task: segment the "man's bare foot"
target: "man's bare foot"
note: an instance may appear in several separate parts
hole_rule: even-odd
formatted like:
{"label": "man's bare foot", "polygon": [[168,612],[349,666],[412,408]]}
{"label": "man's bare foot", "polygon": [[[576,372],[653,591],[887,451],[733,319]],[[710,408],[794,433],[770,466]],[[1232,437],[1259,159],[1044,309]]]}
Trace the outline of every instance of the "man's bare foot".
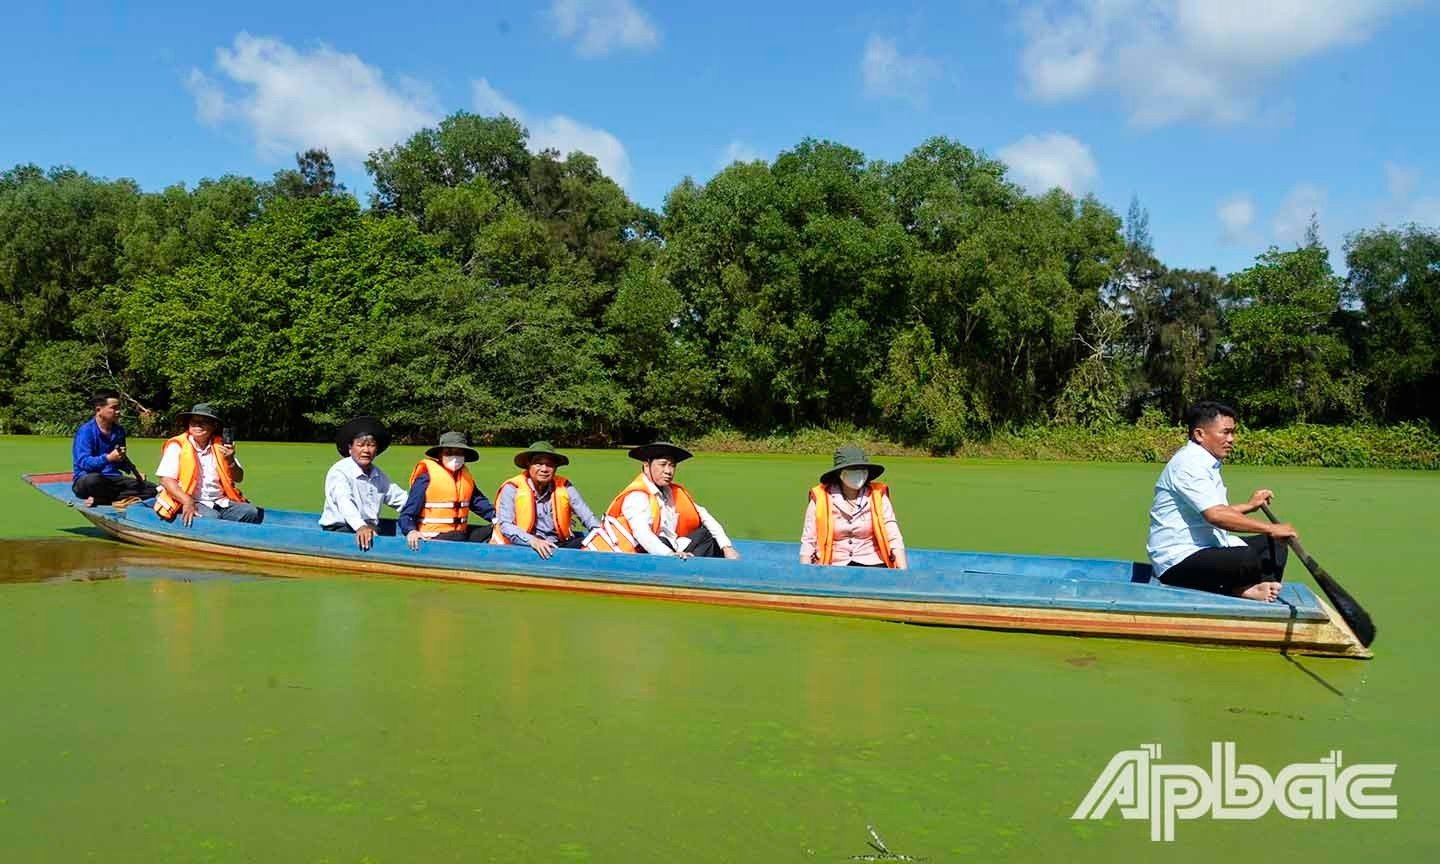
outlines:
{"label": "man's bare foot", "polygon": [[83,500],[83,506],[87,508],[91,508],[95,506],[94,496],[90,496]]}
{"label": "man's bare foot", "polygon": [[1280,582],[1267,581],[1255,584],[1239,592],[1239,596],[1254,600],[1272,602],[1276,600],[1282,586]]}

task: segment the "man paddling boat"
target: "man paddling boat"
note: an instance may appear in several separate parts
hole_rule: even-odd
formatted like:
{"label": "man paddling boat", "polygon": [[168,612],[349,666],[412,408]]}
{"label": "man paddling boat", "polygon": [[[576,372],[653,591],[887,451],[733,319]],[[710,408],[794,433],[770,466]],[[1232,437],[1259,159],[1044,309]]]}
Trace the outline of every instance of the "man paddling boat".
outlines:
{"label": "man paddling boat", "polygon": [[[1235,410],[1218,402],[1202,401],[1188,409],[1186,420],[1189,440],[1169,461],[1157,480],[1151,511],[1147,550],[1157,578],[1165,584],[1271,602],[1278,596],[1286,560],[1286,540],[1298,536],[1291,524],[1262,522],[1246,515],[1269,503],[1274,494],[1266,488],[1255,491],[1246,503],[1231,505],[1221,475],[1221,464],[1233,448],[1237,422]],[[1255,535],[1244,539],[1234,536],[1231,531]]]}

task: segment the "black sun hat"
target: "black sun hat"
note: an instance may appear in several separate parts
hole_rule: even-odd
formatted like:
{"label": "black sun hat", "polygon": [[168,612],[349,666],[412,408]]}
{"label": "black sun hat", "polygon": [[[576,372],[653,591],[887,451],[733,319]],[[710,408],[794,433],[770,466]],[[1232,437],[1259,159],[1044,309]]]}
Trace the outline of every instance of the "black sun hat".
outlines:
{"label": "black sun hat", "polygon": [[643,462],[647,462],[657,458],[666,458],[676,463],[681,462],[694,456],[691,452],[672,443],[665,441],[659,441],[633,448],[628,453],[629,457]]}
{"label": "black sun hat", "polygon": [[384,425],[377,418],[369,416],[360,416],[352,419],[339,428],[336,438],[336,446],[341,456],[349,456],[350,444],[357,438],[369,435],[375,438],[378,446],[377,455],[387,449],[391,441],[390,434]]}

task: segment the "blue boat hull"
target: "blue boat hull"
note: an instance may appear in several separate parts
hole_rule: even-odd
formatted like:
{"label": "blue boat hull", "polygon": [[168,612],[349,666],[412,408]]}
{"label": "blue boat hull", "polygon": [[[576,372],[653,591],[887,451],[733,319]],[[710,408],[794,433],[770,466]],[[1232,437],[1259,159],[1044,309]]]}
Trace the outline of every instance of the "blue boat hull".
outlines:
{"label": "blue boat hull", "polygon": [[315,513],[269,509],[261,526],[199,518],[189,527],[159,519],[149,506],[83,508],[70,492],[69,474],[27,475],[26,479],[41,492],[72,507],[113,537],[138,544],[236,559],[404,577],[468,581],[499,586],[546,588],[857,616],[946,625],[1268,647],[1307,653],[1368,658],[1369,654],[1329,606],[1306,586],[1287,582],[1277,604],[1167,587],[1152,578],[1149,565],[1115,560],[912,549],[909,571],[862,568],[831,568],[800,564],[795,544],[761,541],[736,541],[743,560],[672,558],[562,550],[546,561],[524,547],[431,542],[412,552],[401,537],[380,535],[367,553],[357,549],[353,536],[321,531]]}

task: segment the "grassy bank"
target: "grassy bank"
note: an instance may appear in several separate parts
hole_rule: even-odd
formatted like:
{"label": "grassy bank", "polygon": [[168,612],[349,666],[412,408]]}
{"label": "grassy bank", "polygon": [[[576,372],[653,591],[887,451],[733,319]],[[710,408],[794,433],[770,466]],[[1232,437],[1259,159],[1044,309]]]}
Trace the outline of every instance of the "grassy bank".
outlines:
{"label": "grassy bank", "polygon": [[[1411,424],[1390,426],[1298,424],[1275,429],[1243,429],[1228,463],[1236,465],[1440,470],[1440,435],[1427,426]],[[1065,461],[1164,463],[1185,439],[1183,428],[1143,424],[1100,428],[1039,426],[997,432],[989,437],[968,442],[953,455],[965,458]],[[873,455],[924,455],[925,450],[885,439],[870,430],[844,427],[829,429],[807,429],[764,436],[748,436],[731,430],[712,433],[688,441],[695,449],[726,452],[810,454],[828,452],[844,444],[859,443]]]}

